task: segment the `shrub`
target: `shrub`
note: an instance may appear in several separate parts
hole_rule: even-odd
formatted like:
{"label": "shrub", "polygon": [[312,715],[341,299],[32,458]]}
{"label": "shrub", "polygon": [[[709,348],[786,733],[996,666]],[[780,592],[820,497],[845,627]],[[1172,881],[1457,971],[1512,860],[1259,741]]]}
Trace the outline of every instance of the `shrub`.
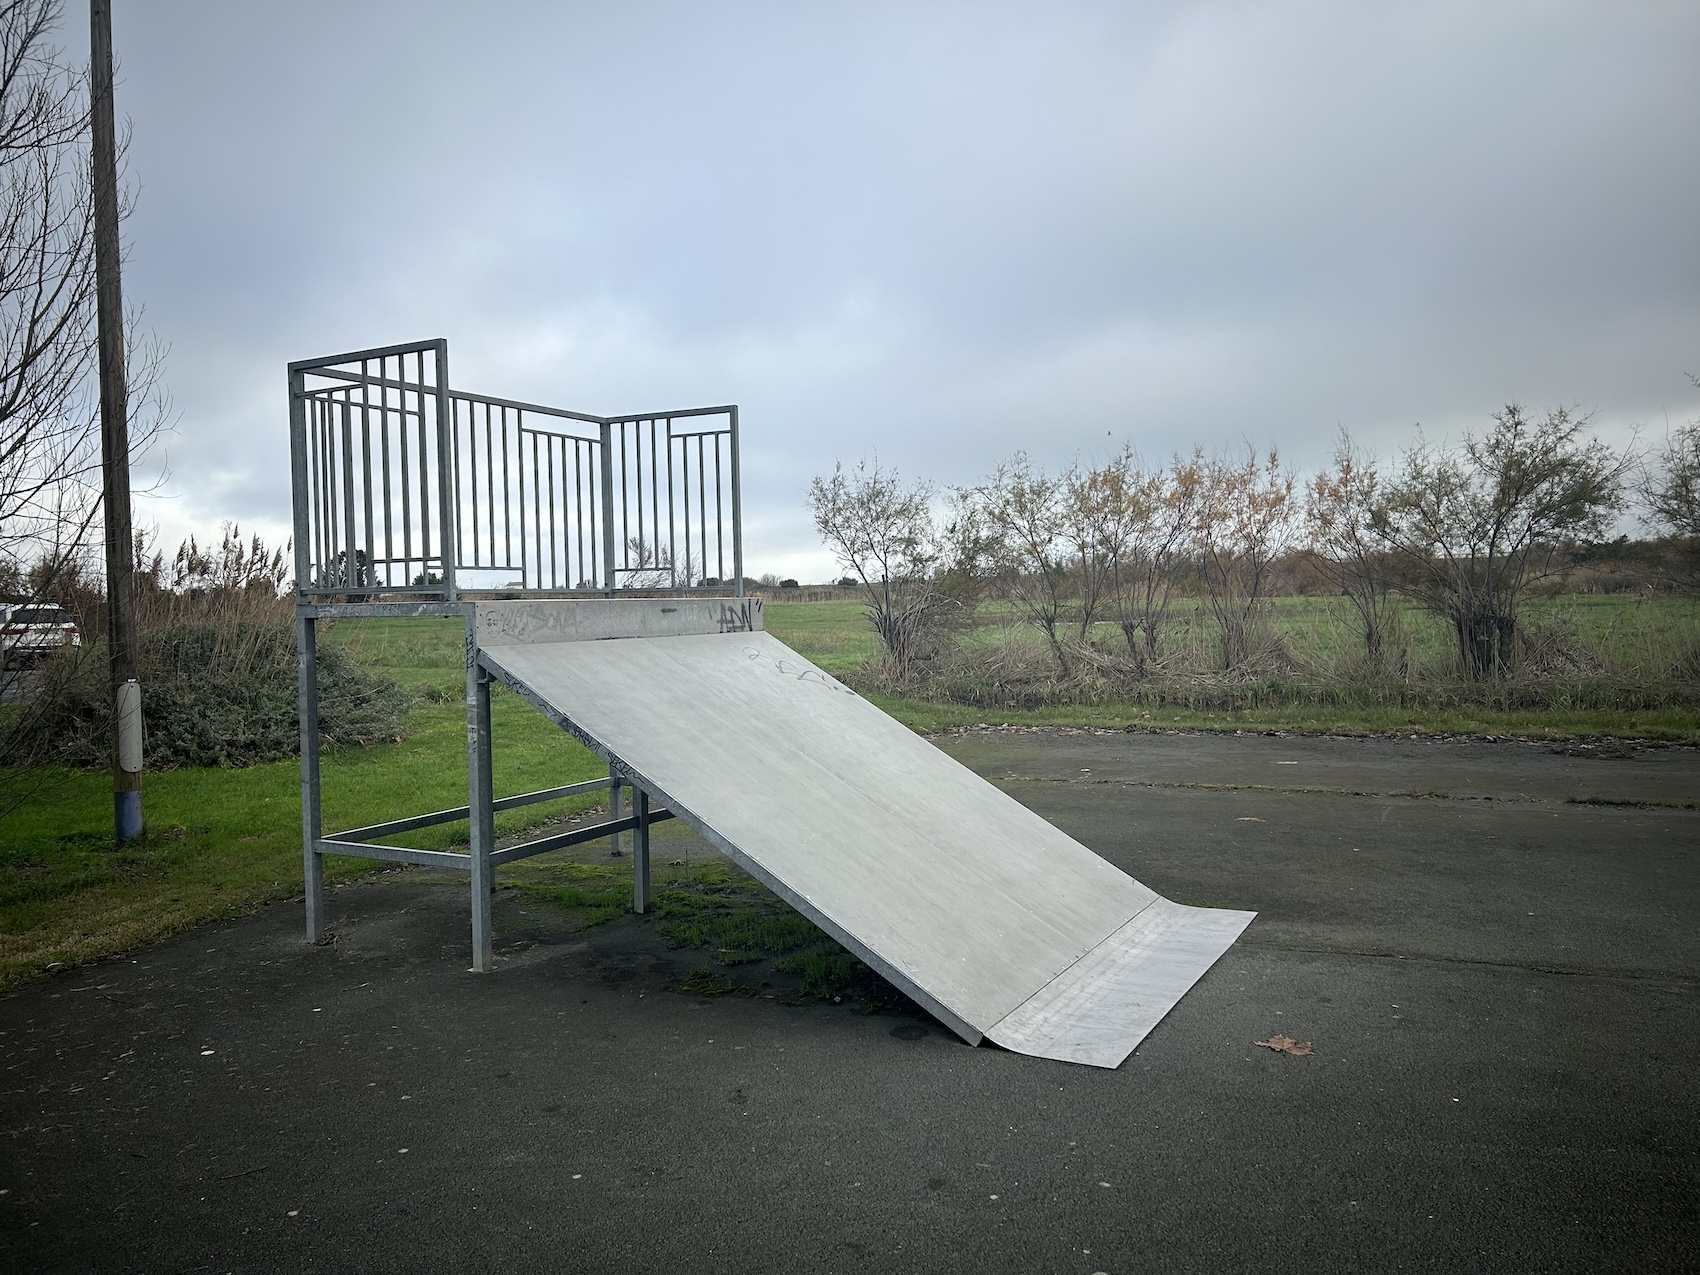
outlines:
{"label": "shrub", "polygon": [[[139,635],[137,668],[142,686],[146,765],[153,770],[186,766],[244,767],[296,755],[299,749],[296,655],[293,626],[287,619],[244,616],[237,619],[204,617],[180,619]],[[404,734],[408,697],[392,680],[372,675],[356,666],[340,648],[326,644],[319,648],[321,736],[327,746],[397,740]],[[78,661],[39,724],[48,756],[64,765],[98,767],[109,763],[110,713],[104,648],[96,647]]]}

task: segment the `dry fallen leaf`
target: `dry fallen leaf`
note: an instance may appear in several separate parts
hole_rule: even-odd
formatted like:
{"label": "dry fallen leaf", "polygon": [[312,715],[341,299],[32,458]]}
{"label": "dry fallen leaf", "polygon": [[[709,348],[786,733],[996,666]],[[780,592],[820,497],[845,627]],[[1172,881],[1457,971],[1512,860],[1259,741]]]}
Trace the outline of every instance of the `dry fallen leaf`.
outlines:
{"label": "dry fallen leaf", "polygon": [[1310,1055],[1312,1051],[1312,1042],[1299,1042],[1285,1035],[1275,1034],[1268,1039],[1253,1042],[1254,1045],[1296,1056]]}

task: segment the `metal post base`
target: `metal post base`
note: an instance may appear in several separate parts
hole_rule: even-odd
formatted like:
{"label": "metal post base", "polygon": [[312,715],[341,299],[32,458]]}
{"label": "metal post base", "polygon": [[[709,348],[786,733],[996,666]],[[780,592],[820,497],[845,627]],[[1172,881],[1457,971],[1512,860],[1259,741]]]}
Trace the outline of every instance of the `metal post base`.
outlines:
{"label": "metal post base", "polygon": [[114,792],[115,827],[119,841],[126,842],[141,838],[144,830],[142,794],[139,790]]}

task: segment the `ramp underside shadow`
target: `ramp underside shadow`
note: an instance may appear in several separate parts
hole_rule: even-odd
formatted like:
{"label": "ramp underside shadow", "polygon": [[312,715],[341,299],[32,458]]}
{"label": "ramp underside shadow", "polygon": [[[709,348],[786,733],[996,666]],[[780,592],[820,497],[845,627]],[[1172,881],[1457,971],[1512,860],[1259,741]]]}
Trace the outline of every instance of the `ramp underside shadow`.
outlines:
{"label": "ramp underside shadow", "polygon": [[595,640],[480,641],[479,661],[619,769],[972,1044],[985,1037],[1020,1053],[1116,1067],[1247,926],[1254,913],[1182,907],[1163,899],[913,733],[763,631]]}

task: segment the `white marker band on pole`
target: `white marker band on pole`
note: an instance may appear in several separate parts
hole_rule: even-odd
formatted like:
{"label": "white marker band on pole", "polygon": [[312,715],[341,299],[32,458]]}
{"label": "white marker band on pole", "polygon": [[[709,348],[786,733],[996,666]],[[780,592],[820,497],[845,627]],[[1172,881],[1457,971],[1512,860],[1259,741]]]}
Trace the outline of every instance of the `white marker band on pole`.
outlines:
{"label": "white marker band on pole", "polygon": [[143,768],[143,727],[141,693],[138,681],[131,679],[118,686],[116,705],[119,768],[124,771],[138,774]]}

